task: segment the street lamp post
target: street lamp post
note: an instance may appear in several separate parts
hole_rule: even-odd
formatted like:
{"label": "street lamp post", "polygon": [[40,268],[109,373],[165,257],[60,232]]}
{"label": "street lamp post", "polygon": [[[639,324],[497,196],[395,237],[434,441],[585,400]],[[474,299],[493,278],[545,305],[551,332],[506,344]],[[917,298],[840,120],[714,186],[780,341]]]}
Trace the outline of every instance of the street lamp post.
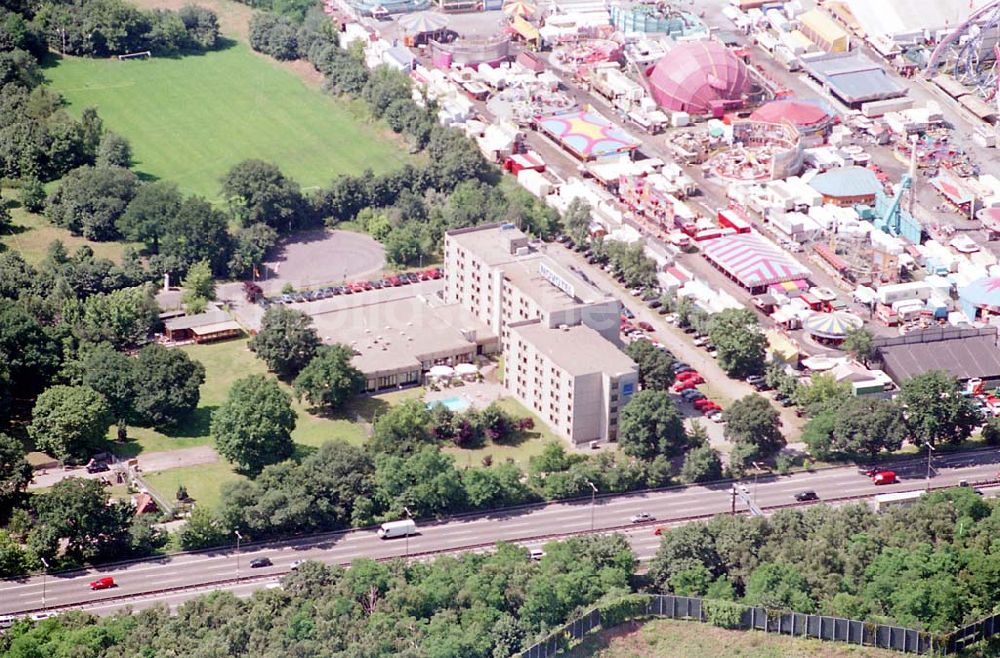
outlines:
{"label": "street lamp post", "polygon": [[595,528],[595,504],[596,494],[598,490],[596,486],[592,482],[588,480],[587,483],[592,489],[591,514],[591,531],[593,532]]}
{"label": "street lamp post", "polygon": [[233,531],[237,539],[236,554],[236,578],[238,582],[240,579],[240,541],[243,539],[241,534],[238,530]]}
{"label": "street lamp post", "polygon": [[[410,534],[408,530],[405,535],[405,562],[408,563],[408,543]],[[403,509],[408,519],[412,519],[412,515],[410,511],[407,506],[404,506]]]}
{"label": "street lamp post", "polygon": [[47,572],[50,567],[45,558],[41,557],[40,556],[40,560],[43,565],[42,602],[43,609],[46,605],[46,590]]}
{"label": "street lamp post", "polygon": [[761,466],[756,462],[751,462],[755,469],[753,491],[753,500],[755,506],[756,504],[757,481],[760,470],[762,470]]}
{"label": "street lamp post", "polygon": [[928,442],[924,442],[928,450],[927,455],[926,484],[925,487],[928,492],[930,488],[931,464],[932,455],[935,450],[933,446]]}

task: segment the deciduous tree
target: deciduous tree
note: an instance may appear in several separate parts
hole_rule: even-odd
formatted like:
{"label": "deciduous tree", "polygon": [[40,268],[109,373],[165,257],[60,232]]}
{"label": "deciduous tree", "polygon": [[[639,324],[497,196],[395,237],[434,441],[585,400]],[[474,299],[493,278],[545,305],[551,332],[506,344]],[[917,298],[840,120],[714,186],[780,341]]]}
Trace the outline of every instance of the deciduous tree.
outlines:
{"label": "deciduous tree", "polygon": [[361,391],[365,384],[364,375],[350,363],[354,355],[352,348],[345,345],[338,344],[329,346],[320,346],[307,366],[301,370],[294,383],[295,389],[300,398],[305,397],[313,406],[322,407],[327,411],[337,409],[351,396]]}
{"label": "deciduous tree", "polygon": [[32,469],[25,457],[25,450],[21,442],[5,434],[0,433],[0,514],[6,515],[9,511],[11,505],[26,489],[32,478]]}
{"label": "deciduous tree", "polygon": [[117,223],[136,193],[138,186],[138,179],[130,170],[114,166],[84,166],[74,170],[65,176],[49,198],[46,213],[54,224],[91,240],[106,241],[117,239],[119,235]]}
{"label": "deciduous tree", "polygon": [[157,427],[175,425],[191,414],[198,405],[200,397],[200,386],[205,382],[205,368],[201,363],[190,358],[186,352],[176,349],[170,349],[157,344],[151,344],[140,350],[135,365],[137,382],[132,400],[134,418],[139,424]]}
{"label": "deciduous tree", "polygon": [[763,372],[767,340],[759,327],[756,315],[747,309],[728,309],[712,316],[708,324],[708,334],[718,353],[718,363],[730,376],[743,377]]}
{"label": "deciduous tree", "polygon": [[624,453],[646,460],[650,460],[659,455],[674,457],[683,453],[689,444],[681,415],[667,393],[662,391],[644,390],[636,394],[620,413],[619,428],[619,443]]}
{"label": "deciduous tree", "polygon": [[723,417],[726,422],[724,432],[725,438],[731,442],[755,447],[761,455],[771,455],[785,446],[785,440],[780,430],[781,422],[778,412],[765,397],[756,394],[752,394],[735,401],[730,407],[724,410]]}
{"label": "deciduous tree", "polygon": [[903,382],[900,397],[906,408],[907,427],[910,440],[919,444],[928,443],[935,446],[939,440],[948,443],[959,443],[970,436],[973,429],[979,424],[980,416],[969,399],[962,395],[957,380],[943,370],[932,370]]}
{"label": "deciduous tree", "polygon": [[255,477],[265,466],[288,458],[295,451],[290,432],[295,428],[296,417],[291,405],[291,396],[282,390],[274,379],[260,375],[253,375],[233,382],[228,399],[212,414],[211,433],[215,438],[218,451],[243,472]]}
{"label": "deciduous tree", "polygon": [[639,381],[642,389],[661,390],[666,390],[674,383],[675,375],[673,368],[674,360],[668,353],[657,348],[648,340],[637,340],[629,344],[625,350],[626,354],[636,362],[639,367]]}
{"label": "deciduous tree", "polygon": [[249,343],[251,349],[282,379],[293,379],[314,357],[320,342],[310,317],[300,311],[279,305],[268,308],[264,315],[260,331]]}
{"label": "deciduous tree", "polygon": [[164,181],[156,181],[140,185],[134,196],[119,219],[117,226],[121,234],[129,240],[145,242],[151,253],[158,254],[160,239],[172,224],[180,209],[183,198],[175,183]]}
{"label": "deciduous tree", "polygon": [[297,183],[285,177],[277,166],[260,160],[245,160],[233,166],[222,180],[222,192],[234,216],[244,227],[259,223],[267,224],[279,232],[289,232],[304,225],[307,220],[305,211],[306,206]]}
{"label": "deciduous tree", "polygon": [[90,452],[100,449],[105,439],[108,428],[113,420],[107,402],[104,397],[89,387],[56,385],[39,395],[32,412],[32,420],[27,429],[37,449],[44,451],[62,461],[85,459]]}

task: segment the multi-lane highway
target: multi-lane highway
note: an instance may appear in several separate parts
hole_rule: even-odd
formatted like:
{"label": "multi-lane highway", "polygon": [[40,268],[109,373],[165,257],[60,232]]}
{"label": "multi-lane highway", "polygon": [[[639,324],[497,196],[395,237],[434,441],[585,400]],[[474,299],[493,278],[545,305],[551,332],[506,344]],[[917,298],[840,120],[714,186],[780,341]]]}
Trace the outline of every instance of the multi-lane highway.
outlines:
{"label": "multi-lane highway", "polygon": [[[307,559],[342,564],[357,558],[417,557],[451,551],[482,549],[501,539],[534,547],[555,536],[623,528],[640,558],[651,557],[659,541],[653,534],[655,527],[669,522],[730,511],[731,483],[597,498],[592,506],[589,499],[454,518],[438,523],[421,523],[418,536],[381,541],[372,530],[325,534],[284,542],[244,545],[238,554],[234,549],[177,554],[162,558],[110,565],[79,571],[0,582],[0,615],[69,606],[82,606],[98,614],[109,614],[130,605],[138,609],[158,601],[174,605],[213,589],[228,589],[242,595],[275,582],[275,577],[288,571],[295,561]],[[745,481],[750,496],[764,509],[793,504],[796,491],[815,490],[822,501],[920,489],[925,486],[926,460],[915,459],[893,466],[902,479],[899,484],[876,487],[855,468],[839,468]],[[931,487],[954,486],[963,480],[974,482],[994,480],[1000,463],[1000,451],[979,451],[938,457],[935,461]],[[113,576],[118,586],[109,590],[91,591],[88,584],[100,576]],[[630,525],[630,517],[637,512],[649,512],[656,520],[640,525]],[[274,566],[256,569],[249,568],[251,558],[270,557]]]}

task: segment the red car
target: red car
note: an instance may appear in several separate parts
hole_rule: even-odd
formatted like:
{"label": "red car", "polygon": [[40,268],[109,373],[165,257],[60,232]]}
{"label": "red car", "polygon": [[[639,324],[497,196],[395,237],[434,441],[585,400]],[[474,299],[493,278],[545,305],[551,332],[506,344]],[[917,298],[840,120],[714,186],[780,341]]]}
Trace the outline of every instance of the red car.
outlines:
{"label": "red car", "polygon": [[709,405],[705,405],[698,409],[703,415],[707,415],[716,412],[721,412],[723,408],[716,403],[709,401]]}
{"label": "red car", "polygon": [[676,381],[682,381],[696,376],[700,376],[698,372],[694,370],[686,370],[676,374]]}
{"label": "red car", "polygon": [[[687,384],[692,383],[690,384],[699,385],[705,383],[705,379],[697,373],[693,373],[693,375],[688,377],[680,377],[679,374],[676,381]],[[686,374],[685,372],[680,374]]]}
{"label": "red car", "polygon": [[713,402],[713,401],[706,398],[702,398],[694,401],[693,405],[695,409],[700,410],[704,410],[710,408],[718,407],[717,403]]}
{"label": "red car", "polygon": [[115,587],[116,585],[113,577],[107,576],[109,577],[103,577],[90,583],[90,588],[93,590],[98,590],[109,589]]}
{"label": "red car", "polygon": [[897,483],[898,481],[897,477],[894,471],[881,471],[875,474],[872,478],[873,485],[885,485]]}
{"label": "red car", "polygon": [[687,379],[689,380],[683,380],[675,383],[672,390],[676,393],[679,393],[690,389],[694,389],[696,385],[693,380]]}
{"label": "red car", "polygon": [[649,323],[644,321],[637,322],[638,327],[644,331],[649,332],[653,332],[654,330],[653,326]]}

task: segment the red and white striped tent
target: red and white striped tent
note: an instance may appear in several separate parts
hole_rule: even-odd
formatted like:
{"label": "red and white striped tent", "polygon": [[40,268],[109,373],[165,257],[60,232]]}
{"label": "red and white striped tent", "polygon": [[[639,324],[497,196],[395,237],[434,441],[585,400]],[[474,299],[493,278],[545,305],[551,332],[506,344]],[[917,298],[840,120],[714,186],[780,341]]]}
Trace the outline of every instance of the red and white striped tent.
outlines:
{"label": "red and white striped tent", "polygon": [[755,233],[727,235],[709,242],[703,247],[703,255],[714,265],[732,279],[752,292],[757,292],[773,284],[809,278],[810,271],[776,246]]}

